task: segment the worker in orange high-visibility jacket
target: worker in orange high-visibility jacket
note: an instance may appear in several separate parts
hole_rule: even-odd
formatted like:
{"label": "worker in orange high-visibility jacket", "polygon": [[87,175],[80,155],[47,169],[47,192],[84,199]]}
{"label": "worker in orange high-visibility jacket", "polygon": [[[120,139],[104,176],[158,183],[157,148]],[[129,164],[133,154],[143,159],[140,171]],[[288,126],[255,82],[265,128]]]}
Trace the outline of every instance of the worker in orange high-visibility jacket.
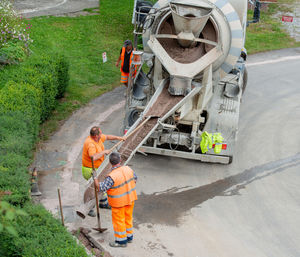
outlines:
{"label": "worker in orange high-visibility jacket", "polygon": [[[116,67],[118,67],[121,60],[121,65],[120,69],[121,73],[121,81],[120,79],[121,84],[122,84],[126,86],[128,85],[128,80],[130,72],[131,62],[132,64],[133,52],[133,48],[132,43],[130,40],[126,40],[120,52],[120,55],[116,63]],[[136,70],[135,72],[135,69],[132,73],[132,76],[135,77]]]}
{"label": "worker in orange high-visibility jacket", "polygon": [[[83,146],[82,155],[82,174],[85,179],[88,180],[91,178],[93,170],[92,167],[92,162],[91,158],[93,157],[94,162],[94,166],[96,169],[101,165],[104,160],[105,156],[111,152],[109,150],[105,150],[104,143],[107,140],[125,140],[125,138],[123,137],[111,135],[104,135],[99,127],[95,126],[90,129],[90,135],[86,139]],[[100,200],[99,208],[111,209],[108,204],[106,194],[104,194]],[[97,216],[92,208],[88,215],[93,217]]]}
{"label": "worker in orange high-visibility jacket", "polygon": [[107,191],[108,201],[111,207],[113,228],[114,230],[115,241],[108,244],[112,247],[126,247],[127,243],[131,243],[133,240],[133,213],[134,203],[137,199],[136,189],[135,189],[137,177],[133,170],[130,167],[121,165],[121,159],[119,153],[113,152],[109,157],[110,162],[112,166],[111,172],[107,175],[104,181],[99,183],[97,179],[95,179],[95,183],[98,190],[103,191]]}

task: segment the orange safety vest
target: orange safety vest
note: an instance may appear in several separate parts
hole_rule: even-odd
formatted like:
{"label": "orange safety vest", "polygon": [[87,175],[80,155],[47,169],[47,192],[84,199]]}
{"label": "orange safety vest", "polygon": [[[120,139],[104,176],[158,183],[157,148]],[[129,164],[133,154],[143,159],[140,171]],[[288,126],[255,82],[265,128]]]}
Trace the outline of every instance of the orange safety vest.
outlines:
{"label": "orange safety vest", "polygon": [[134,174],[132,169],[127,166],[122,166],[113,170],[108,176],[110,176],[114,182],[114,185],[108,190],[107,191],[108,200],[109,204],[113,207],[123,207],[127,205],[131,205],[133,201],[137,200],[137,196],[135,186]]}
{"label": "orange safety vest", "polygon": [[[123,68],[125,56],[126,48],[124,47],[122,47],[121,56],[121,66],[120,71],[123,72]],[[133,51],[131,51],[130,59],[129,64],[129,71],[131,66],[132,61]]]}

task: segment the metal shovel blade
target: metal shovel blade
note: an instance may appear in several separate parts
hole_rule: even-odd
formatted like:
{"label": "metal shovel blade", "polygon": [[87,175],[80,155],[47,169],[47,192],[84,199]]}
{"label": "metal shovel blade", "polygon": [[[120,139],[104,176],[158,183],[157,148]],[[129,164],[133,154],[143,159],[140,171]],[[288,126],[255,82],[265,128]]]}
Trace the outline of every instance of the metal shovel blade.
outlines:
{"label": "metal shovel blade", "polygon": [[91,228],[94,230],[100,232],[98,233],[102,233],[108,229],[106,228]]}

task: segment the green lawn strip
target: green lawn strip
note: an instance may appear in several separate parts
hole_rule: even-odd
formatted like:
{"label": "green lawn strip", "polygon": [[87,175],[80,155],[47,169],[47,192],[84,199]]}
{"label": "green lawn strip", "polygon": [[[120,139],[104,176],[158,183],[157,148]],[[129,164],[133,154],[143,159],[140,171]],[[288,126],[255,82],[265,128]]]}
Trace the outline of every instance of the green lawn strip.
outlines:
{"label": "green lawn strip", "polygon": [[[290,37],[288,33],[284,31],[283,24],[279,18],[275,18],[273,17],[279,10],[283,12],[287,12],[291,10],[291,6],[283,6],[282,3],[290,3],[294,2],[293,0],[287,1],[278,0],[278,3],[274,4],[270,4],[268,10],[261,12],[261,18],[259,23],[250,24],[247,29],[246,40],[246,48],[249,54],[279,49],[296,47],[300,47],[300,42],[296,42],[296,40]],[[248,13],[248,19],[251,20],[253,15],[253,11],[249,10]]]}
{"label": "green lawn strip", "polygon": [[[41,139],[47,139],[49,135],[57,129],[62,120],[68,117],[75,110],[81,107],[96,97],[119,86],[120,74],[119,68],[115,67],[115,63],[119,55],[122,43],[125,39],[132,38],[133,27],[131,23],[133,1],[129,0],[121,1],[111,1],[105,0],[101,2],[99,15],[74,17],[40,17],[31,19],[32,28],[31,35],[34,41],[31,48],[34,54],[42,54],[46,52],[53,52],[62,53],[70,63],[70,84],[66,91],[65,98],[58,102],[56,110],[45,124],[42,124]],[[102,63],[102,53],[107,52],[108,62]]]}

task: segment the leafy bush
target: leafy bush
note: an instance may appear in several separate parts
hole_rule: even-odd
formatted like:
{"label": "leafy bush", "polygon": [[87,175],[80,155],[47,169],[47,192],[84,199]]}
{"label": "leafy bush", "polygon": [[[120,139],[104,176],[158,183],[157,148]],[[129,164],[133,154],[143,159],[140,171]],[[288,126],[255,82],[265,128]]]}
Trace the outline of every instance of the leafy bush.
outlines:
{"label": "leafy bush", "polygon": [[0,90],[0,113],[5,113],[11,111],[20,111],[34,123],[39,123],[40,119],[41,109],[41,96],[40,98],[41,91],[31,85],[24,83],[18,83],[11,81],[5,85],[5,87]]}
{"label": "leafy bush", "polygon": [[57,56],[53,55],[54,56],[43,55],[45,56],[31,56],[29,59],[17,66],[11,66],[4,69],[0,71],[0,86],[12,80],[18,83],[26,83],[31,85],[40,90],[41,102],[41,122],[46,120],[49,116],[51,112],[54,108],[56,104],[56,99],[62,97],[68,85],[69,81],[69,67],[68,63],[62,55]]}
{"label": "leafy bush", "polygon": [[[83,247],[77,245],[75,241],[58,220],[54,219],[50,213],[45,210],[42,206],[33,205],[30,200],[30,182],[27,168],[31,161],[32,153],[32,148],[36,139],[38,124],[28,126],[33,123],[31,119],[21,110],[14,112],[10,111],[0,114],[0,187],[2,191],[9,190],[12,194],[3,196],[2,200],[15,206],[22,207],[22,210],[28,214],[27,216],[18,216],[14,215],[15,219],[3,220],[1,214],[3,205],[0,206],[0,224],[2,223],[12,231],[11,227],[15,229],[17,233],[7,233],[7,228],[0,230],[0,256],[62,256],[87,256]],[[4,203],[4,208],[12,210],[10,206]],[[14,214],[20,214],[20,210]]]}
{"label": "leafy bush", "polygon": [[0,65],[13,64],[18,64],[24,60],[26,56],[24,49],[24,45],[23,47],[20,43],[14,43],[10,42],[1,48],[0,49]]}
{"label": "leafy bush", "polygon": [[57,86],[55,83],[55,78],[50,71],[46,72],[37,69],[32,67],[33,68],[27,67],[25,66],[22,70],[21,68],[18,78],[15,80],[22,81],[23,81],[32,85],[36,88],[39,89],[41,98],[41,122],[45,121],[49,116],[54,108],[56,104]]}
{"label": "leafy bush", "polygon": [[38,124],[33,125],[31,121],[27,120],[22,112],[8,112],[5,114],[0,114],[0,186],[1,190],[8,190],[13,193],[10,195],[4,196],[4,200],[8,201],[13,204],[22,206],[24,203],[30,199],[29,192],[30,185],[27,168],[31,162],[32,150],[37,134],[38,128]]}
{"label": "leafy bush", "polygon": [[14,224],[18,234],[17,236],[7,235],[0,233],[0,252],[0,256],[26,256],[30,257],[37,256],[78,256],[88,256],[82,246],[78,246],[73,238],[61,224],[58,220],[54,219],[49,212],[47,212],[42,206],[29,203],[22,209],[29,215],[25,217],[21,216],[18,216]]}
{"label": "leafy bush", "polygon": [[55,69],[57,77],[57,84],[58,92],[56,98],[60,98],[63,97],[67,87],[69,84],[70,77],[69,74],[69,63],[68,63],[63,55],[60,55],[56,57],[56,62]]}
{"label": "leafy bush", "polygon": [[69,63],[68,63],[63,55],[58,55],[54,54],[52,55],[48,55],[36,56],[32,58],[30,58],[30,63],[29,61],[30,66],[42,73],[50,73],[52,74],[55,81],[56,86],[57,90],[55,98],[61,98],[64,94],[67,87],[69,83],[70,78],[69,77]]}
{"label": "leafy bush", "polygon": [[16,215],[21,215],[26,216],[27,214],[23,210],[15,208],[15,207],[6,202],[5,201],[0,201],[0,233],[3,232],[7,232],[14,236],[17,236],[17,232],[13,225],[12,226],[13,220],[18,216]]}

